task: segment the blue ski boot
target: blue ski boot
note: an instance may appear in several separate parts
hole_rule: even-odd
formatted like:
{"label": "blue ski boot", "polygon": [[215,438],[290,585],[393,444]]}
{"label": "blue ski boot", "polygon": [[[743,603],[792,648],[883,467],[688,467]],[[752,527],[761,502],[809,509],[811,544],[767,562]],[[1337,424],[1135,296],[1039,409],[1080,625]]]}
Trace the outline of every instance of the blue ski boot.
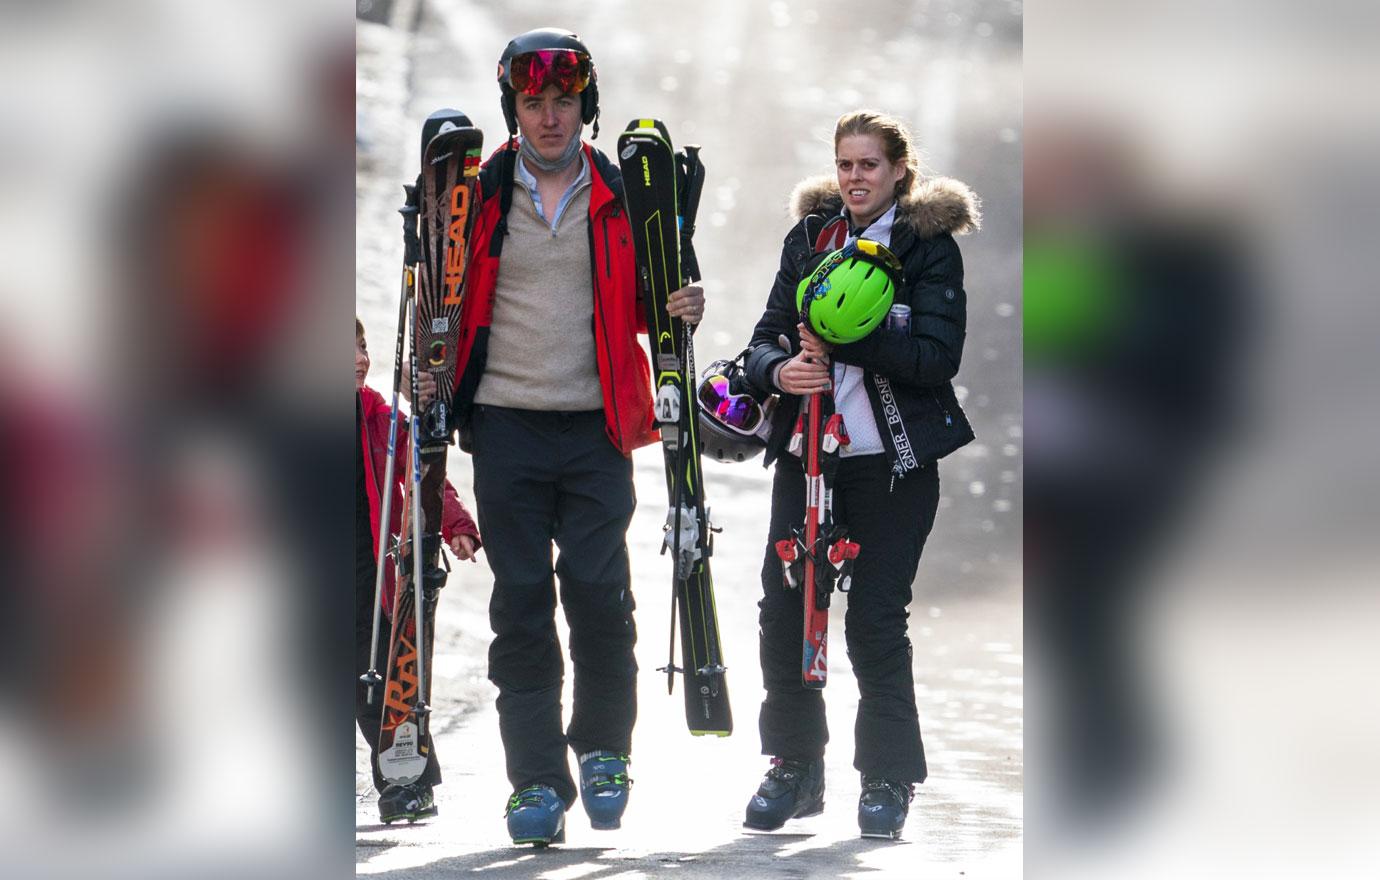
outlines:
{"label": "blue ski boot", "polygon": [[906,820],[910,803],[914,795],[914,785],[894,782],[883,778],[863,775],[862,788],[858,809],[858,819],[862,838],[875,838],[898,839]]}
{"label": "blue ski boot", "polygon": [[627,805],[632,780],[627,775],[627,769],[630,759],[628,755],[602,750],[597,750],[579,756],[581,798],[592,828],[599,830],[611,830],[621,827],[621,818]]}
{"label": "blue ski boot", "polygon": [[533,785],[514,792],[508,802],[506,812],[507,828],[514,844],[534,844],[540,848],[553,843],[565,843],[565,806],[561,799],[551,787],[543,785]]}
{"label": "blue ski boot", "polygon": [[773,758],[771,768],[747,806],[744,824],[746,828],[761,831],[773,831],[782,827],[788,819],[817,815],[823,811],[824,779],[822,758],[813,761]]}

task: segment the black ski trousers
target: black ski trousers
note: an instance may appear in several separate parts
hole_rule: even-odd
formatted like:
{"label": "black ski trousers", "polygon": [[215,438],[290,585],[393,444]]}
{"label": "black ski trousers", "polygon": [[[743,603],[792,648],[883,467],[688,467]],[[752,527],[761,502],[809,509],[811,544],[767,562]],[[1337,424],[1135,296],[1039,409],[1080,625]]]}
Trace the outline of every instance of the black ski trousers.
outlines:
{"label": "black ski trousers", "polygon": [[[631,463],[606,437],[604,412],[543,412],[477,405],[470,417],[478,520],[495,581],[490,604],[490,622],[494,635],[489,654],[489,677],[500,691],[497,703],[508,778],[515,789],[534,784],[550,785],[570,807],[579,794],[568,765],[567,746],[577,754],[597,749],[629,752],[636,710],[633,600],[626,535],[635,504]],[[560,600],[570,632],[570,651],[575,673],[570,727],[562,732],[563,659],[555,622],[558,579]]]}
{"label": "black ski trousers", "polygon": [[[861,772],[900,782],[923,782],[927,773],[914,693],[911,646],[907,633],[908,606],[921,552],[935,520],[939,495],[938,471],[932,463],[893,483],[886,456],[880,454],[841,459],[832,497],[836,521],[845,523],[861,550],[854,564],[851,591],[833,594],[833,602],[848,601],[844,624],[847,652],[859,690],[853,766]],[[764,595],[759,603],[760,650],[766,696],[758,716],[763,754],[793,758],[820,758],[824,753],[828,735],[823,691],[802,686],[803,603],[801,590],[786,590],[774,544],[802,526],[805,506],[805,482],[800,460],[785,454],[777,462],[773,486],[769,539],[761,573]],[[829,688],[837,688],[841,682],[831,675]]]}
{"label": "black ski trousers", "polygon": [[[371,704],[367,698],[367,687],[358,679],[369,670],[373,599],[375,594],[375,566],[373,558],[362,558],[357,552],[356,571],[355,655],[355,714],[358,727],[369,746],[375,787],[381,793],[386,784],[379,769],[378,758],[379,737],[382,720],[384,684],[374,688],[374,699]],[[386,678],[391,623],[383,616],[380,626],[377,667],[378,673]],[[434,745],[428,731],[426,744],[429,748],[428,764],[418,782],[435,786],[441,782],[441,773]]]}

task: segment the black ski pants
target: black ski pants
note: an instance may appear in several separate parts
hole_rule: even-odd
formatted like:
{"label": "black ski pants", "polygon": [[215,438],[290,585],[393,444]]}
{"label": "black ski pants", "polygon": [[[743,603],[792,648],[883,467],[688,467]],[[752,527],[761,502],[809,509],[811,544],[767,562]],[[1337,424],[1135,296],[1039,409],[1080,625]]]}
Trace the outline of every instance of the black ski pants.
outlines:
{"label": "black ski pants", "polygon": [[[847,601],[844,637],[860,695],[855,727],[854,767],[861,772],[900,782],[923,782],[927,772],[914,694],[911,645],[907,633],[908,607],[920,556],[937,511],[940,483],[933,463],[893,483],[886,456],[878,454],[842,459],[834,483],[833,501],[836,520],[848,525],[850,538],[861,546],[848,594],[834,593],[833,601]],[[759,718],[763,755],[815,759],[823,756],[828,737],[823,691],[802,687],[803,603],[801,590],[784,588],[781,564],[773,545],[804,523],[805,482],[800,460],[784,454],[775,466],[769,538],[761,573],[764,594],[759,606],[761,664],[766,695]],[[829,688],[840,685],[831,675]]]}
{"label": "black ski pants", "polygon": [[[495,580],[490,606],[490,622],[494,635],[489,654],[489,677],[500,691],[497,703],[508,778],[515,789],[538,783],[552,786],[569,807],[579,794],[569,769],[567,746],[578,754],[596,749],[628,752],[636,714],[634,609],[626,535],[635,504],[631,462],[607,439],[603,412],[543,412],[478,405],[470,418],[478,520]],[[557,581],[568,628],[575,681],[570,727],[562,731],[563,658],[556,628]]]}
{"label": "black ski pants", "polygon": [[[386,784],[379,768],[378,753],[383,707],[383,684],[375,687],[372,704],[368,700],[367,688],[359,679],[369,668],[373,605],[375,590],[375,566],[373,558],[361,558],[357,552],[356,571],[355,655],[355,714],[358,727],[369,746],[375,788],[381,793]],[[386,677],[391,623],[384,616],[380,623],[377,668],[380,675]],[[428,762],[419,782],[435,786],[441,782],[441,773],[434,745],[428,731],[426,744],[429,749]]]}

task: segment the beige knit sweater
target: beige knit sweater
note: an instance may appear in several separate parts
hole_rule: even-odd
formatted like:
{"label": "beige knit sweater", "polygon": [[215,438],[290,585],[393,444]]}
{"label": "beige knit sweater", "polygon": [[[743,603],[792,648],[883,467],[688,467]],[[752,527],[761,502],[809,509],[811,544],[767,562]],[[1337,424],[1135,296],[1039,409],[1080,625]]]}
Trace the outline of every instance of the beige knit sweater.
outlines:
{"label": "beige knit sweater", "polygon": [[515,184],[508,219],[509,239],[505,242],[499,268],[485,370],[475,396],[476,403],[530,410],[585,411],[602,409],[603,403],[595,352],[592,277],[587,227],[591,188],[587,181],[566,206],[554,231],[537,211],[531,196],[523,186]]}

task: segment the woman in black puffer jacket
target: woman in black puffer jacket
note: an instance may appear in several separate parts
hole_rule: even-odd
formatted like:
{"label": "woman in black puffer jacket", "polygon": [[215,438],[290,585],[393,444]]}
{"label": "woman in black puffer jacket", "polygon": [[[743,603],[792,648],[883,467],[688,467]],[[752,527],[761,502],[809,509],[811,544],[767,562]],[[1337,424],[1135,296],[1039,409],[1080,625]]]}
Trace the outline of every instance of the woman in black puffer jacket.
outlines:
{"label": "woman in black puffer jacket", "polygon": [[[822,691],[801,686],[803,611],[799,590],[785,590],[775,544],[801,526],[805,507],[805,484],[800,459],[786,452],[803,396],[831,386],[850,438],[834,481],[833,510],[862,550],[854,563],[844,634],[861,695],[855,729],[854,767],[863,775],[858,820],[865,836],[899,836],[915,784],[925,779],[926,767],[915,702],[907,624],[912,582],[939,503],[936,461],[974,438],[951,384],[960,367],[966,317],[962,259],[953,236],[979,228],[978,200],[966,185],[950,179],[920,180],[910,138],[900,121],[869,110],[842,116],[835,130],[836,175],[802,181],[791,198],[796,224],[785,238],[780,269],[750,345],[746,372],[756,386],[781,393],[765,460],[776,463],[770,529],[762,572],[764,596],[760,603],[761,655],[766,696],[759,718],[763,753],[773,756],[773,765],[747,809],[746,825],[763,831],[778,828],[789,818],[817,813],[823,802],[823,754],[828,737]],[[908,331],[881,326],[859,342],[831,346],[800,325],[795,289],[821,256],[860,236],[883,243],[900,259],[905,273],[894,302],[911,307]]]}

